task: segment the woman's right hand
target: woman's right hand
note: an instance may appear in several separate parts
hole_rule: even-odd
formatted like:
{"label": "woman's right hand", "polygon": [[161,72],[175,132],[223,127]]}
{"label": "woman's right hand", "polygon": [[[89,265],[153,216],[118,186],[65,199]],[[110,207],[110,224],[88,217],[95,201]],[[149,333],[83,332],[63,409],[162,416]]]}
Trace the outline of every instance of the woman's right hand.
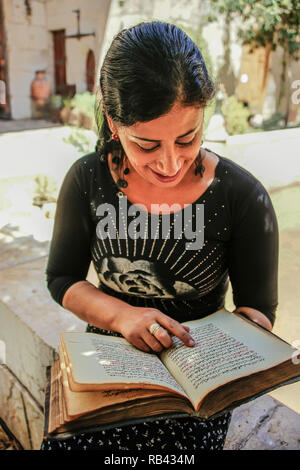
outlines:
{"label": "woman's right hand", "polygon": [[[171,335],[177,336],[186,346],[194,346],[194,342],[189,332],[189,327],[181,325],[180,323],[154,308],[128,306],[128,308],[122,310],[122,311],[115,320],[114,329],[120,333],[129,342],[140,350],[147,352],[154,352],[158,353],[172,345],[172,340]],[[154,335],[150,333],[149,329],[153,323],[157,323],[162,326],[156,331]]]}

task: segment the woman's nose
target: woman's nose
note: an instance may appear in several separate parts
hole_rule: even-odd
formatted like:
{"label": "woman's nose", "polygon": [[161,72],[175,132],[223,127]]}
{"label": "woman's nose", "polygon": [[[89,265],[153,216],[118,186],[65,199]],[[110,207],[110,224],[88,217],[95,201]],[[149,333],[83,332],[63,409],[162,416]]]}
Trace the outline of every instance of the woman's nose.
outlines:
{"label": "woman's nose", "polygon": [[160,159],[157,163],[157,170],[165,176],[173,176],[178,172],[180,168],[180,164],[179,159],[174,155],[169,155],[166,155]]}

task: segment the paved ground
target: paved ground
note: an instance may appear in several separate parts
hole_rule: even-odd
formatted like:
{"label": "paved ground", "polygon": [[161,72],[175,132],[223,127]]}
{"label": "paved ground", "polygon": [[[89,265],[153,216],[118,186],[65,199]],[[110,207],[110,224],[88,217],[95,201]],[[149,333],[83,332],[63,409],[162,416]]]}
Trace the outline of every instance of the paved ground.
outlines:
{"label": "paved ground", "polygon": [[54,127],[58,127],[61,125],[59,124],[44,120],[40,119],[34,120],[30,119],[8,120],[0,119],[0,134],[4,133],[21,131],[37,129]]}
{"label": "paved ground", "polygon": [[[36,259],[46,260],[53,221],[44,217],[39,209],[32,207],[32,199],[34,192],[34,178],[37,173],[52,176],[58,188],[67,169],[82,153],[62,140],[70,135],[71,129],[61,126],[30,131],[2,133],[0,137],[0,243],[0,270],[5,274],[22,265],[26,268],[28,261]],[[205,143],[207,147],[236,161],[256,175],[271,192],[272,200],[276,211],[280,216],[280,308],[274,331],[289,342],[300,339],[299,305],[300,257],[299,237],[300,233],[300,160],[299,156],[300,138],[300,129],[293,129],[240,138],[230,138],[228,144]],[[299,388],[289,387],[289,403],[294,404],[291,409],[283,405],[287,396],[287,392],[276,398],[266,395],[235,410],[226,443],[226,449],[300,449],[300,423]],[[97,138],[87,132],[91,140],[91,151]],[[35,130],[38,123],[34,122]],[[19,122],[16,126],[22,127]]]}

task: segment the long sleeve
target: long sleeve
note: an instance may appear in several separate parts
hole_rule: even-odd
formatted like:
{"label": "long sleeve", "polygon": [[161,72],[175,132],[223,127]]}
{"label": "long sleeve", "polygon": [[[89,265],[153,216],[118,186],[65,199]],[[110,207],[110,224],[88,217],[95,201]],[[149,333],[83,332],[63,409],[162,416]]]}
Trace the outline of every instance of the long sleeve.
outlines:
{"label": "long sleeve", "polygon": [[70,169],[63,182],[58,199],[53,233],[46,273],[47,277],[48,288],[53,298],[60,304],[67,289],[73,284],[81,280],[85,280],[91,259],[90,248],[93,227],[90,215],[82,171],[77,160]]}
{"label": "long sleeve", "polygon": [[257,183],[245,202],[235,212],[233,236],[230,243],[229,254],[229,274],[232,285],[234,302],[236,306],[247,306],[257,309],[267,316],[273,325],[275,320],[275,313],[277,305],[278,248],[278,227],[275,213],[269,195],[261,184]]}

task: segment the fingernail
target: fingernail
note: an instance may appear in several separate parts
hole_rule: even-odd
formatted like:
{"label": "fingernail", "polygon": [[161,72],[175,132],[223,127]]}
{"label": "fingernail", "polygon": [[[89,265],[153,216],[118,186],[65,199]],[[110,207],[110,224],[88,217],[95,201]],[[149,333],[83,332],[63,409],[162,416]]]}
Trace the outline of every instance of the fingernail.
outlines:
{"label": "fingernail", "polygon": [[195,344],[194,340],[190,339],[188,343],[189,346],[194,346]]}

